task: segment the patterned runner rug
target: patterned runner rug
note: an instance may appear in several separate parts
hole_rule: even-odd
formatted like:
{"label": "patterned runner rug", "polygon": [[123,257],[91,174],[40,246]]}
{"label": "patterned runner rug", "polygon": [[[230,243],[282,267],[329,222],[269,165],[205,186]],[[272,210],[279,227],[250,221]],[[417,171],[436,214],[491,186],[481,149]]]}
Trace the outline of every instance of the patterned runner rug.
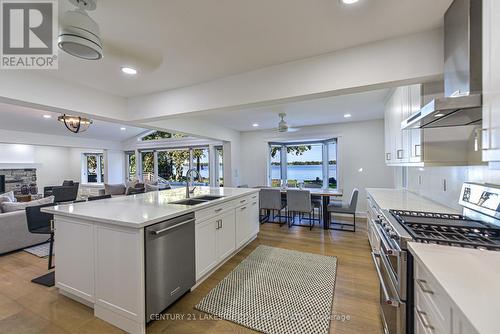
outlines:
{"label": "patterned runner rug", "polygon": [[337,263],[337,258],[260,245],[196,305],[196,309],[264,333],[274,334],[285,333],[328,333],[334,292]]}

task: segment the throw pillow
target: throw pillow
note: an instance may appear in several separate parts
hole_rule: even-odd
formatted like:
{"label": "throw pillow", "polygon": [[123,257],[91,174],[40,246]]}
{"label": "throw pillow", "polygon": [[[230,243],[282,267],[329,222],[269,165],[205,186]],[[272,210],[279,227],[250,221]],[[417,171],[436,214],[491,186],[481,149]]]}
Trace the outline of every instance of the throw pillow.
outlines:
{"label": "throw pillow", "polygon": [[26,209],[26,207],[36,206],[46,204],[54,203],[54,196],[50,196],[50,197],[43,198],[38,200],[36,200],[29,202],[6,202],[2,203],[2,209],[4,213],[12,212],[17,211],[21,211]]}
{"label": "throw pillow", "polygon": [[17,199],[16,199],[13,191],[10,191],[0,195],[0,197],[4,197],[4,196],[8,198],[10,202],[17,202]]}
{"label": "throw pillow", "polygon": [[104,184],[105,190],[105,195],[113,195],[111,196],[118,195],[125,195],[127,189],[125,185],[123,184]]}

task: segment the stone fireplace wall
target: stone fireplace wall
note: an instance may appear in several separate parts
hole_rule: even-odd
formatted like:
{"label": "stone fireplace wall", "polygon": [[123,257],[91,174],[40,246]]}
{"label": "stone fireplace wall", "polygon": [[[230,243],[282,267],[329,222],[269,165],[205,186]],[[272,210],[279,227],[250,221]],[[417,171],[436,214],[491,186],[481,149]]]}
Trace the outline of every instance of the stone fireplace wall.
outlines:
{"label": "stone fireplace wall", "polygon": [[[5,175],[5,192],[13,191],[17,195],[21,194],[21,187],[26,184],[28,187],[33,184],[36,185],[37,183],[36,169],[0,169],[0,175]],[[40,190],[37,191],[40,192]]]}

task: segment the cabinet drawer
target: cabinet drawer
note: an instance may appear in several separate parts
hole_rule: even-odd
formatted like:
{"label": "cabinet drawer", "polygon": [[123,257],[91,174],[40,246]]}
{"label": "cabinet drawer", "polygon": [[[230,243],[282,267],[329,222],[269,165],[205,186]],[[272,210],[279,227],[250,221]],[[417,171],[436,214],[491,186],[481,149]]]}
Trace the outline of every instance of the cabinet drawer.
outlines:
{"label": "cabinet drawer", "polygon": [[423,312],[423,314],[416,314],[416,317],[424,318],[423,322],[427,321],[431,323],[435,330],[429,333],[449,333],[451,330],[451,324],[452,318],[451,314],[452,310],[452,305],[450,300],[441,287],[427,270],[427,269],[417,262],[415,268],[415,313]]}
{"label": "cabinet drawer", "polygon": [[215,216],[223,213],[227,210],[230,209],[234,209],[234,205],[233,201],[229,201],[229,202],[222,203],[208,208],[196,211],[195,212],[196,223],[199,223]]}

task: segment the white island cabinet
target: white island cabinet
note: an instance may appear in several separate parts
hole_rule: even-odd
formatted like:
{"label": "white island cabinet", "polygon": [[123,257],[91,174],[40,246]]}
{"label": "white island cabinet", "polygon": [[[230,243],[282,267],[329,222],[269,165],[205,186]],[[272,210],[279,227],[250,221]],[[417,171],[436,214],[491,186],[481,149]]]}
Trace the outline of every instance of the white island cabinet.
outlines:
{"label": "white island cabinet", "polygon": [[94,309],[94,315],[130,333],[145,333],[146,328],[145,273],[145,227],[192,212],[195,216],[195,250],[196,284],[194,288],[233,255],[254,239],[259,231],[258,189],[238,188],[219,188],[199,187],[192,196],[214,195],[220,198],[194,206],[182,205],[171,203],[185,198],[185,189],[175,189],[90,202],[65,205],[42,209],[55,215],[55,234],[57,249],[57,260],[55,273],[56,283],[59,292]]}

